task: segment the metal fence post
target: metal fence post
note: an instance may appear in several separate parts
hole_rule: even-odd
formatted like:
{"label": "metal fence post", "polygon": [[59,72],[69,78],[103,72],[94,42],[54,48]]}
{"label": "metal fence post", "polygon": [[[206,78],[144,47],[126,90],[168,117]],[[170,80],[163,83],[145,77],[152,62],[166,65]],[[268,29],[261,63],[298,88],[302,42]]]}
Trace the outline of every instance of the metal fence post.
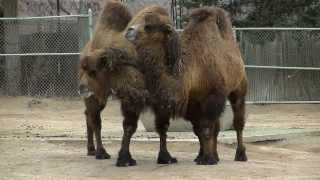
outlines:
{"label": "metal fence post", "polygon": [[89,7],[88,12],[88,16],[89,30],[89,39],[92,39],[93,31],[93,14],[91,9]]}
{"label": "metal fence post", "polygon": [[232,28],[233,32],[233,36],[235,40],[236,42],[237,40],[237,32],[235,31],[237,31],[235,27],[233,26]]}
{"label": "metal fence post", "polygon": [[[79,15],[52,16],[40,17],[10,17],[0,18],[0,95],[19,95],[52,97],[57,96],[78,96],[77,90],[78,84],[78,67],[80,51],[90,38],[93,39],[94,27],[93,14],[90,9]],[[250,28],[239,28],[233,27],[233,34],[238,41],[245,61],[248,75],[250,92],[248,95],[248,103],[268,104],[273,103],[320,103],[319,85],[320,77],[319,45],[320,28],[285,28],[281,27],[275,28],[258,28],[254,27]],[[58,63],[62,63],[58,74],[56,68]],[[60,27],[56,26],[59,20],[61,28],[59,34],[58,32]],[[276,33],[286,34],[281,37]],[[176,29],[180,33],[184,30]]]}

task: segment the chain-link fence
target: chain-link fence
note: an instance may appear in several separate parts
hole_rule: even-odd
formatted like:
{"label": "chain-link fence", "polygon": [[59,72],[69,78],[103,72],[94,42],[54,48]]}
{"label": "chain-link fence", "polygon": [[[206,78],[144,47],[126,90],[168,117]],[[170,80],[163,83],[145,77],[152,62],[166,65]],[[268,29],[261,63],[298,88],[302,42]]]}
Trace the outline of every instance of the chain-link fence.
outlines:
{"label": "chain-link fence", "polygon": [[320,103],[320,32],[320,28],[236,28],[237,41],[238,41],[245,61],[247,74],[249,79],[249,93],[248,100],[258,103],[282,103],[286,102],[291,103]]}
{"label": "chain-link fence", "polygon": [[78,76],[79,51],[84,44],[88,40],[89,34],[89,15],[79,15],[75,16],[61,16],[26,18],[0,18],[0,95],[16,95],[39,96],[77,96]]}
{"label": "chain-link fence", "polygon": [[[78,73],[79,53],[84,44],[87,42],[92,32],[92,21],[89,15],[78,15],[74,16],[47,17],[33,18],[4,18],[0,19],[0,95],[10,95],[33,96],[49,97],[66,96],[78,96],[77,92],[78,86]],[[237,40],[239,44],[245,61],[250,85],[249,90],[248,101],[264,103],[295,102],[320,102],[320,57],[319,53],[320,47],[320,28],[307,29],[303,28],[235,28]]]}

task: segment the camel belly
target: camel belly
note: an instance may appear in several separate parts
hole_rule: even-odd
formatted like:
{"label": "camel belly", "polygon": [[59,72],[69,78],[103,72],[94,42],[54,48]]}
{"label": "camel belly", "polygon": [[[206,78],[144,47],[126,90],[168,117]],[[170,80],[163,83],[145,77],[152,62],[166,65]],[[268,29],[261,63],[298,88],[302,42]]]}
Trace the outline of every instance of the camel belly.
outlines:
{"label": "camel belly", "polygon": [[245,77],[245,73],[244,69],[241,66],[236,69],[235,68],[231,70],[220,68],[220,71],[216,68],[208,73],[208,70],[199,71],[195,71],[193,72],[191,77],[189,77],[186,81],[187,86],[190,91],[189,95],[201,101],[202,100],[210,94],[213,93],[217,92],[225,94],[227,96],[232,92],[238,89],[242,81]]}

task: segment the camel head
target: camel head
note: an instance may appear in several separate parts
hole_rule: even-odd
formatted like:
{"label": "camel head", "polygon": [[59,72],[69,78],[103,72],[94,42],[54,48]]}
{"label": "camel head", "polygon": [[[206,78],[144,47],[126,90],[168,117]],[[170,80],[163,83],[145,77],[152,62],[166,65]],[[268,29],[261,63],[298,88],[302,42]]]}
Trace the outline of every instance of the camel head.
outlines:
{"label": "camel head", "polygon": [[174,28],[172,24],[171,20],[167,12],[162,8],[158,6],[151,6],[146,8],[141,11],[135,16],[133,18],[130,23],[129,23],[125,32],[125,36],[128,40],[136,45],[147,44],[150,42],[155,43],[159,43],[163,42],[165,38],[174,32]]}
{"label": "camel head", "polygon": [[82,97],[86,98],[91,96],[94,95],[100,102],[104,102],[106,97],[107,97],[108,81],[108,75],[110,71],[107,67],[106,62],[108,62],[106,54],[107,50],[103,49],[98,49],[80,58],[80,74],[79,93]]}
{"label": "camel head", "polygon": [[166,64],[172,67],[178,59],[180,55],[180,49],[179,36],[174,27],[170,17],[166,10],[161,7],[157,6],[151,6],[142,10],[135,16],[132,19],[129,23],[125,31],[125,38],[129,41],[134,44],[139,53],[139,49],[150,49],[159,50],[164,50],[166,57]]}

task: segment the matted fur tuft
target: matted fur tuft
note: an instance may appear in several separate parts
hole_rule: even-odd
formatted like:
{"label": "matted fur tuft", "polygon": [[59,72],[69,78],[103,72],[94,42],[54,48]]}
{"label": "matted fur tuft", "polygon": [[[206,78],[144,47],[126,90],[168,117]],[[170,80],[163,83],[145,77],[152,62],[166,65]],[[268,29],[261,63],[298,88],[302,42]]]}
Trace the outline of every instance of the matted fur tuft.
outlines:
{"label": "matted fur tuft", "polygon": [[[219,131],[219,119],[224,110],[226,99],[233,95],[232,107],[235,115],[234,120],[237,125],[235,127],[237,131],[239,150],[236,160],[246,161],[245,149],[242,143],[242,137],[241,133],[244,123],[244,102],[241,107],[241,102],[246,95],[247,83],[244,65],[239,49],[233,37],[232,29],[230,20],[224,10],[213,7],[198,8],[191,14],[191,20],[180,36],[180,41],[176,34],[167,32],[155,27],[167,27],[169,18],[150,11],[158,17],[146,18],[146,14],[138,14],[130,23],[130,29],[128,33],[136,29],[134,38],[130,38],[134,44],[143,63],[144,71],[146,79],[146,85],[150,93],[155,99],[155,104],[162,108],[166,108],[166,111],[162,111],[162,115],[166,116],[170,113],[170,115],[182,116],[188,120],[193,124],[194,131],[200,141],[200,147],[199,155],[196,159],[197,164],[209,165],[216,164],[219,160],[217,149],[217,138]],[[175,73],[170,73],[174,61]],[[145,21],[151,19],[153,23],[151,26]],[[181,48],[167,49],[173,46],[179,47],[181,44]],[[172,36],[172,43],[168,35]],[[169,105],[174,104],[174,107]]]}
{"label": "matted fur tuft", "polygon": [[[131,18],[131,16],[127,8],[118,1],[107,1],[107,2],[98,20],[93,37],[86,45],[81,52],[80,73],[80,89],[85,97],[88,145],[88,155],[95,155],[97,159],[106,159],[110,158],[103,147],[101,139],[101,115],[100,113],[105,106],[110,95],[114,95],[121,100],[121,111],[124,117],[123,125],[124,133],[123,142],[130,142],[131,135],[136,131],[138,118],[146,103],[148,96],[147,90],[145,89],[144,76],[138,69],[134,68],[131,62],[136,61],[136,52],[132,44],[127,41],[123,35],[123,31]],[[129,144],[122,144],[120,152],[125,152],[119,155],[117,166],[136,165],[135,160],[131,158],[129,151]],[[93,141],[94,134],[96,139],[96,149]]]}

